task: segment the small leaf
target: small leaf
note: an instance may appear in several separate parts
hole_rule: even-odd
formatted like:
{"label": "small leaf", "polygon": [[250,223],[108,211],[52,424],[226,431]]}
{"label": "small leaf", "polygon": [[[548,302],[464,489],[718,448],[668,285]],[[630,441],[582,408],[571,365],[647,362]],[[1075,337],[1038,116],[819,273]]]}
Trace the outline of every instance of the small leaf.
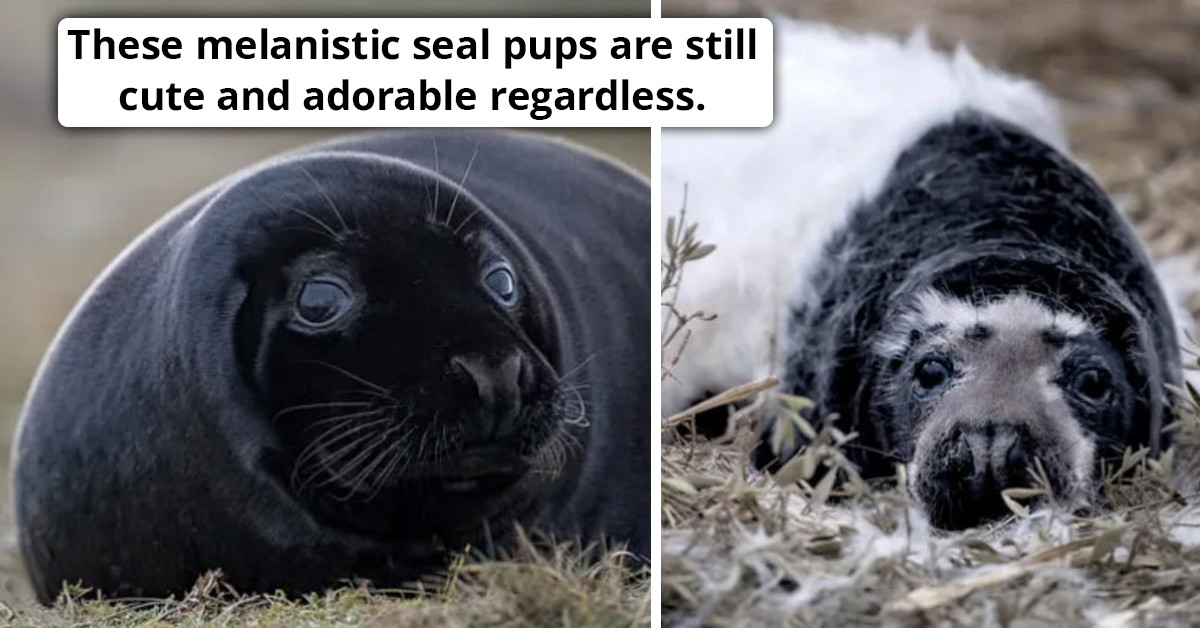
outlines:
{"label": "small leaf", "polygon": [[1129,447],[1125,450],[1121,466],[1115,474],[1115,477],[1121,477],[1147,457],[1149,451],[1143,447],[1134,452]]}
{"label": "small leaf", "polygon": [[1022,519],[1028,519],[1030,514],[1028,509],[1009,496],[1007,489],[1001,493],[1001,496],[1006,505],[1013,514]]}
{"label": "small leaf", "polygon": [[1015,487],[1004,490],[1005,493],[1014,499],[1019,500],[1024,500],[1045,495],[1046,493],[1045,489],[1035,488]]}
{"label": "small leaf", "polygon": [[683,258],[683,262],[689,262],[696,261],[705,257],[712,253],[716,247],[714,244],[703,244],[695,247],[688,252]]}
{"label": "small leaf", "polygon": [[794,457],[780,468],[773,476],[774,481],[779,485],[784,487],[794,485],[803,479],[805,480],[811,477],[811,466],[809,460],[809,450],[803,450],[800,454]]}
{"label": "small leaf", "polygon": [[811,408],[816,404],[811,400],[801,396],[780,394],[779,398],[788,409],[798,413]]}
{"label": "small leaf", "polygon": [[668,488],[678,493],[688,495],[698,495],[698,491],[693,485],[683,478],[663,478],[662,483],[663,487]]}
{"label": "small leaf", "polygon": [[837,469],[831,468],[825,474],[814,489],[810,504],[816,507],[821,507],[827,502],[832,490],[837,474]]}
{"label": "small leaf", "polygon": [[1194,385],[1189,381],[1185,383],[1188,391],[1194,404],[1195,404],[1197,408],[1200,408],[1200,393]]}
{"label": "small leaf", "polygon": [[804,449],[801,456],[802,464],[801,468],[803,474],[802,479],[807,482],[815,475],[819,461],[816,452],[812,449]]}
{"label": "small leaf", "polygon": [[686,479],[690,484],[698,490],[719,486],[725,484],[725,480],[708,476],[694,475],[689,475]]}
{"label": "small leaf", "polygon": [[833,536],[820,536],[810,540],[807,546],[807,550],[811,553],[818,556],[835,559],[841,557],[843,549],[843,542],[839,537]]}
{"label": "small leaf", "polygon": [[984,541],[976,539],[969,539],[964,543],[964,547],[967,551],[970,557],[974,562],[988,564],[1000,564],[1008,562],[1004,556]]}
{"label": "small leaf", "polygon": [[785,420],[776,420],[771,435],[770,443],[772,451],[777,457],[781,456],[786,448],[790,449],[795,440],[795,426],[791,421]]}
{"label": "small leaf", "polygon": [[798,414],[790,413],[786,416],[789,423],[793,425],[807,441],[811,442],[816,440],[818,436],[817,432],[810,423]]}

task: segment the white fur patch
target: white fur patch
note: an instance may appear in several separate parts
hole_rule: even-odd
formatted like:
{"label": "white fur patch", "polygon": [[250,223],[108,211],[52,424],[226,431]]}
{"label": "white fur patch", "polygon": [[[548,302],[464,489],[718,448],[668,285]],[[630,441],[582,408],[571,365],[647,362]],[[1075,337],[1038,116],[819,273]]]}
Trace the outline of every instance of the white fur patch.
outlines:
{"label": "white fur patch", "polygon": [[[1067,453],[1071,475],[1070,494],[1057,497],[1068,502],[1067,507],[1073,508],[1083,506],[1093,486],[1096,460],[1096,439],[1074,418],[1058,422],[1057,427],[1063,433],[1062,442],[1071,444]],[[1046,372],[1040,374],[1039,379],[1046,382],[1043,392],[1045,405],[1049,407],[1065,405],[1061,389],[1050,381],[1054,377],[1054,373]]]}
{"label": "white fur patch", "polygon": [[979,325],[1003,332],[1028,330],[1057,331],[1070,338],[1102,331],[1081,317],[1072,313],[1056,311],[1030,296],[1018,293],[979,306],[929,289],[916,298],[914,307],[903,315],[903,321],[894,334],[886,335],[875,344],[876,355],[893,358],[900,357],[908,348],[908,333],[912,330],[924,330],[937,325],[945,326],[951,335],[961,335],[969,328]]}
{"label": "white fur patch", "polygon": [[[852,206],[878,192],[899,154],[932,127],[948,121],[965,108],[974,108],[1022,128],[1062,151],[1066,144],[1054,102],[1033,83],[981,67],[964,49],[951,56],[934,50],[919,35],[905,42],[885,36],[848,34],[823,25],[775,19],[777,77],[775,122],[766,129],[714,130],[665,129],[662,140],[663,214],[674,215],[684,204],[685,185],[688,222],[697,222],[699,239],[718,245],[715,254],[687,266],[677,304],[683,313],[701,310],[719,315],[716,321],[695,324],[685,356],[663,384],[663,412],[672,413],[707,390],[721,390],[776,372],[784,356],[772,345],[791,306],[811,296],[805,280],[830,236],[843,224]],[[678,347],[664,351],[667,361]]]}

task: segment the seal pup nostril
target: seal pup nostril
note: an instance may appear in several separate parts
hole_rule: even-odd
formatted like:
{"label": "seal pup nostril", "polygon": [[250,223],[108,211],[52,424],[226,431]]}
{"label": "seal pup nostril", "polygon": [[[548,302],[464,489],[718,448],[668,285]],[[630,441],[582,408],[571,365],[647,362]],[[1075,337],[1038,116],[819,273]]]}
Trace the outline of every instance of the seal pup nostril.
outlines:
{"label": "seal pup nostril", "polygon": [[982,490],[992,485],[999,490],[1023,482],[1029,459],[1026,431],[1013,425],[1000,422],[990,422],[978,428],[957,428],[947,438],[945,467],[951,477],[971,484]]}
{"label": "seal pup nostril", "polygon": [[948,469],[952,476],[965,479],[973,475],[975,463],[971,447],[962,430],[955,430],[950,439],[950,445],[948,449]]}
{"label": "seal pup nostril", "polygon": [[998,469],[1003,469],[1003,476],[1010,487],[1024,482],[1030,460],[1029,451],[1026,441],[1026,435],[1020,430],[1014,429],[1002,437],[998,436],[995,445],[997,453],[1003,456],[999,460]]}
{"label": "seal pup nostril", "polygon": [[464,373],[473,385],[482,409],[480,416],[480,433],[489,438],[501,437],[510,432],[521,409],[523,371],[527,370],[522,352],[514,351],[500,361],[492,361],[480,355],[458,356],[451,358],[452,366]]}

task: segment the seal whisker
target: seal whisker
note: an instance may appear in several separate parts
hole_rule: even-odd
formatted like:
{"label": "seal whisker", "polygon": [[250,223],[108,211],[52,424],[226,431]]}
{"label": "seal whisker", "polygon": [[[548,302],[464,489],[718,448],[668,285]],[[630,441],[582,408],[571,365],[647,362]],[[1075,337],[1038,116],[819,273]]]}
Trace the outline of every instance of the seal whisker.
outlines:
{"label": "seal whisker", "polygon": [[561,421],[566,424],[578,427],[585,427],[589,426],[587,404],[577,387],[567,386],[561,386],[558,390],[558,394],[552,406],[556,413],[566,415]]}
{"label": "seal whisker", "polygon": [[598,352],[593,352],[574,366],[557,377],[560,383],[577,374],[595,358],[598,354]]}
{"label": "seal whisker", "polygon": [[250,188],[250,194],[265,206],[276,210],[280,209],[301,215],[321,227],[320,232],[309,229],[302,229],[315,233],[319,233],[324,236],[329,237],[335,244],[339,244],[343,241],[339,233],[324,222],[296,207],[289,205],[280,206],[271,199],[266,197],[256,190]]}
{"label": "seal whisker", "polygon": [[320,419],[309,423],[305,428],[310,430],[318,426],[333,424],[339,424],[347,422],[353,419],[368,416],[376,415],[386,411],[386,408],[376,408],[368,411],[337,415]]}
{"label": "seal whisker", "polygon": [[581,448],[581,442],[567,430],[560,430],[529,460],[531,472],[539,477],[548,478],[553,478],[560,474],[573,453]]}
{"label": "seal whisker", "polygon": [[[383,434],[370,435],[371,440],[363,445],[360,452],[353,458],[339,465],[339,469],[316,486],[328,486],[334,484],[340,485],[343,491],[332,496],[336,501],[348,501],[357,493],[363,478],[370,473],[372,461],[377,460],[375,450],[387,443],[386,438]],[[343,481],[353,473],[355,474],[348,482]]]}
{"label": "seal whisker", "polygon": [[329,238],[330,234],[322,230],[304,227],[285,227],[283,228],[279,228],[278,231],[300,231],[313,234],[318,235],[324,238]]}
{"label": "seal whisker", "polygon": [[309,171],[304,165],[296,161],[295,164],[302,174],[311,181],[318,191],[325,199],[331,209],[341,224],[344,231],[349,232],[350,228],[341,213],[337,208],[335,203],[325,189],[320,183]]}
{"label": "seal whisker", "polygon": [[[324,486],[324,483],[313,484],[323,470],[327,471],[339,460],[355,450],[370,439],[373,435],[368,433],[355,438],[345,445],[335,450],[329,455],[323,457],[319,455],[321,447],[315,442],[311,445],[311,451],[306,446],[306,454],[298,459],[293,467],[292,482],[298,492],[311,486],[316,487]],[[317,464],[308,464],[314,460]]]}
{"label": "seal whisker", "polygon": [[457,236],[463,228],[464,228],[480,213],[481,209],[477,208],[466,216],[454,230],[452,231],[453,235]]}
{"label": "seal whisker", "polygon": [[[327,449],[332,445],[353,436],[356,441],[359,437],[355,435],[367,428],[374,428],[373,424],[368,423],[356,426],[344,431],[339,430],[340,424],[324,430],[305,447],[297,456],[294,466],[298,468],[306,465],[316,456],[320,456],[324,449],[328,459],[342,450],[338,449],[331,452]],[[330,434],[336,434],[330,438],[325,438]]]}
{"label": "seal whisker", "polygon": [[389,393],[383,393],[368,389],[352,389],[341,394],[346,395],[360,395],[368,397],[375,400],[381,400],[386,402],[393,407],[401,405],[399,400]]}
{"label": "seal whisker", "polygon": [[283,415],[305,410],[341,407],[359,407],[370,406],[371,402],[360,402],[344,401],[342,402],[329,402],[304,404],[288,407],[278,412],[273,416],[273,420],[277,419]]}
{"label": "seal whisker", "polygon": [[433,148],[434,166],[435,178],[434,176],[435,189],[435,193],[431,223],[436,224],[438,207],[440,204],[440,183],[441,177],[440,160],[437,141],[436,137],[432,137]]}
{"label": "seal whisker", "polygon": [[471,156],[468,161],[462,178],[459,182],[445,221],[445,226],[449,229],[453,213],[463,188],[466,183],[479,152],[479,145],[477,142]]}
{"label": "seal whisker", "polygon": [[427,428],[421,432],[421,436],[418,442],[415,457],[418,460],[423,460],[424,456],[426,443],[431,430]]}
{"label": "seal whisker", "polygon": [[[358,459],[364,455],[360,452],[365,446],[368,450],[374,445],[377,434],[369,432],[358,436],[324,456],[318,456],[315,460],[317,464],[313,465],[305,465],[302,469],[310,469],[309,478],[314,479],[324,470],[328,477],[312,486],[317,487],[327,486],[338,479],[357,463]],[[346,458],[359,451],[358,455],[346,461]]]}
{"label": "seal whisker", "polygon": [[[413,460],[413,453],[411,447],[403,446],[395,460],[394,468],[390,469],[386,474],[390,477],[400,477],[404,476]],[[411,436],[415,432],[415,428],[410,426],[407,430],[396,438],[397,444],[403,445],[407,445]]]}
{"label": "seal whisker", "polygon": [[423,180],[423,189],[425,198],[428,208],[424,215],[425,222],[431,224],[435,224],[436,220],[436,208],[434,196],[431,192],[430,177]]}
{"label": "seal whisker", "polygon": [[315,359],[302,359],[295,361],[301,363],[311,363],[329,368],[347,377],[368,387],[386,397],[391,397],[390,391],[384,387],[380,386],[331,363]]}
{"label": "seal whisker", "polygon": [[314,222],[324,229],[335,243],[342,243],[342,236],[327,224],[311,214],[299,208],[291,206],[289,206],[284,209],[298,214]]}
{"label": "seal whisker", "polygon": [[[345,421],[340,421],[321,431],[305,446],[297,456],[295,466],[302,466],[313,456],[319,454],[322,448],[326,448],[364,430],[369,429],[389,419],[389,417],[381,417],[360,423],[344,431],[339,429]],[[331,434],[336,434],[330,438],[326,437]],[[340,420],[347,417],[339,417]]]}
{"label": "seal whisker", "polygon": [[387,484],[387,480],[391,477],[398,463],[403,441],[397,440],[386,448],[378,455],[377,460],[386,460],[387,461],[379,472],[375,474],[370,491],[363,497],[363,501],[371,501],[380,493],[383,487]]}
{"label": "seal whisker", "polygon": [[[362,469],[349,484],[347,488],[350,493],[360,493],[363,487],[374,478],[374,487],[382,486],[381,479],[385,474],[374,474],[375,470],[388,459],[389,452],[397,447],[400,441],[389,441],[389,437],[401,428],[398,424],[385,430],[377,436],[376,441],[367,447],[364,451],[364,455],[377,449],[380,444],[386,445],[375,454],[368,463],[362,465]],[[366,500],[378,492],[377,488],[372,490]]]}

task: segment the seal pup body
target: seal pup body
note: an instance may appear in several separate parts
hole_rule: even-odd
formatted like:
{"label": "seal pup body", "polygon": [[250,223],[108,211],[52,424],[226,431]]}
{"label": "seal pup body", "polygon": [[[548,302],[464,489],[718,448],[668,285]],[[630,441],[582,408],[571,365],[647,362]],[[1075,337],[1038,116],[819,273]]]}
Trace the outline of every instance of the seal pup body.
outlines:
{"label": "seal pup body", "polygon": [[[1166,385],[1180,382],[1180,355],[1171,312],[1148,259],[1130,226],[1091,179],[1067,157],[1053,103],[1032,84],[983,69],[961,50],[951,58],[934,52],[920,36],[903,43],[877,36],[857,37],[814,25],[778,24],[784,51],[777,127],[760,134],[730,132],[714,139],[695,131],[664,138],[665,192],[688,188],[688,213],[718,253],[688,268],[678,308],[717,313],[719,325],[697,324],[684,359],[663,390],[668,410],[677,410],[706,390],[719,390],[768,374],[780,374],[783,392],[812,398],[811,421],[835,416],[842,431],[858,435],[847,450],[867,478],[891,476],[897,464],[907,465],[910,489],[940,528],[962,528],[1004,516],[1001,490],[1033,483],[1028,469],[1042,463],[1056,499],[1074,504],[1089,495],[1099,464],[1130,446],[1161,450],[1168,414]],[[778,441],[770,419],[753,459],[759,468],[778,469],[803,443]],[[727,175],[713,174],[706,164],[718,164]],[[723,226],[734,216],[745,229]]]}
{"label": "seal pup body", "polygon": [[433,131],[356,136],[292,153],[234,175],[191,198],[132,244],[90,289],[65,324],[34,381],[15,443],[14,496],[22,551],[40,600],[50,602],[64,582],[78,582],[112,596],[161,596],[185,591],[202,571],[218,568],[238,590],[308,592],[354,578],[394,587],[439,567],[448,549],[503,547],[515,522],[561,539],[624,543],[639,558],[649,555],[649,434],[640,419],[648,410],[649,189],[642,178],[605,159],[555,140],[509,133]]}

